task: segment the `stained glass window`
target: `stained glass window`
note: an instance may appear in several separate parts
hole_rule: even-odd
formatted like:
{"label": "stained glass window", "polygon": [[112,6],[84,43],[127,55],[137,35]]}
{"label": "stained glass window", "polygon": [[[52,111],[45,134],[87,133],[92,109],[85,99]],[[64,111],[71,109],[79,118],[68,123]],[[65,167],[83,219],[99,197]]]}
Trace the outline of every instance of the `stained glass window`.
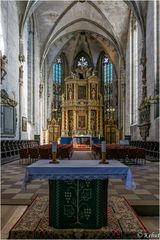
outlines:
{"label": "stained glass window", "polygon": [[53,64],[52,67],[52,72],[53,88],[53,104],[52,106],[54,109],[55,110],[53,114],[55,115],[53,116],[52,117],[57,120],[60,118],[61,114],[61,108],[60,110],[61,102],[62,86],[62,60],[59,56]]}
{"label": "stained glass window", "polygon": [[53,82],[60,83],[62,82],[62,63],[61,58],[57,58],[55,63],[53,63],[52,68],[52,78]]}
{"label": "stained glass window", "polygon": [[113,66],[108,57],[106,56],[105,55],[102,59],[102,80],[104,88],[104,92],[103,90],[104,96],[104,104],[106,112],[107,118],[111,117],[110,116],[110,109],[114,108],[113,107]]}
{"label": "stained glass window", "polygon": [[88,62],[86,58],[83,56],[78,60],[77,66],[86,66],[87,67],[88,66]]}
{"label": "stained glass window", "polygon": [[102,63],[103,67],[103,80],[105,85],[107,82],[111,82],[113,79],[113,68],[112,63],[110,63],[109,59],[106,57],[104,57],[102,61],[103,65]]}

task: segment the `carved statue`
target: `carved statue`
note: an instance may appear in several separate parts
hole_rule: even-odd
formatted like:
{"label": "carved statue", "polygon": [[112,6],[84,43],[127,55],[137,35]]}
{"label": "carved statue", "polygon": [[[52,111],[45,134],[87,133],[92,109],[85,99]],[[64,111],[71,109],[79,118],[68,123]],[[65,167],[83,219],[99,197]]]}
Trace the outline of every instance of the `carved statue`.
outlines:
{"label": "carved statue", "polygon": [[140,61],[140,63],[142,66],[142,79],[144,85],[146,81],[146,58],[142,57]]}
{"label": "carved statue", "polygon": [[92,72],[92,68],[87,68],[86,73],[86,77],[88,77],[92,75],[91,70]]}
{"label": "carved statue", "polygon": [[24,73],[23,69],[23,65],[22,64],[19,68],[19,79],[23,79],[23,71]]}
{"label": "carved statue", "polygon": [[87,66],[78,66],[75,71],[77,76],[78,76],[79,79],[85,79],[86,77],[86,73],[88,69]]}
{"label": "carved statue", "polygon": [[43,84],[41,82],[39,85],[39,93],[40,99],[42,97],[43,89]]}
{"label": "carved statue", "polygon": [[95,99],[96,93],[95,89],[93,87],[92,92],[92,99]]}
{"label": "carved statue", "polygon": [[21,55],[20,53],[19,58],[20,63],[23,63],[25,61],[25,57],[22,53]]}
{"label": "carved statue", "polygon": [[72,79],[76,79],[76,74],[75,73],[71,71],[71,77]]}
{"label": "carved statue", "polygon": [[91,86],[91,98],[94,99],[96,98],[96,84],[92,83]]}
{"label": "carved statue", "polygon": [[69,100],[72,100],[73,96],[72,95],[72,87],[71,83],[68,87],[68,92]]}
{"label": "carved statue", "polygon": [[61,99],[62,97],[62,102],[64,102],[65,98],[64,94],[62,94]]}
{"label": "carved statue", "polygon": [[97,71],[95,70],[97,69],[93,69],[92,74],[92,76],[95,76]]}
{"label": "carved statue", "polygon": [[1,81],[4,80],[7,73],[6,69],[6,65],[8,62],[7,58],[4,54],[3,57],[1,54],[0,56],[1,70]]}

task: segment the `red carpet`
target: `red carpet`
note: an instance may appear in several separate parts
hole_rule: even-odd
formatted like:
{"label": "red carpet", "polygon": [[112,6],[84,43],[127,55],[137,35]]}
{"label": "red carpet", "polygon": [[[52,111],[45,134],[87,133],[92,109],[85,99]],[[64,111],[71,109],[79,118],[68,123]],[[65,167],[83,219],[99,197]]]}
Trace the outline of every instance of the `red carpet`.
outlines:
{"label": "red carpet", "polygon": [[74,144],[73,150],[76,151],[90,151],[91,149],[92,148],[88,145],[84,144]]}

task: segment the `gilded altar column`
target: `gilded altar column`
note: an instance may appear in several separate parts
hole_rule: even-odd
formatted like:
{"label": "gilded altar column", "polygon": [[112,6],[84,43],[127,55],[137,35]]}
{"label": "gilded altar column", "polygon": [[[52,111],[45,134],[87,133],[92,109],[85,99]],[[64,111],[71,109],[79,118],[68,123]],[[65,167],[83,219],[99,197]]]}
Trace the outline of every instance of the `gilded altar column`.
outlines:
{"label": "gilded altar column", "polygon": [[96,116],[97,120],[96,118],[97,121],[96,128],[96,135],[99,135],[99,112],[100,111],[96,110],[96,114],[97,112]]}
{"label": "gilded altar column", "polygon": [[73,120],[74,118],[73,122],[73,126],[74,134],[76,134],[77,130],[76,117],[76,110],[74,108],[73,113]]}
{"label": "gilded altar column", "polygon": [[88,99],[90,102],[90,83],[89,81],[88,88]]}
{"label": "gilded altar column", "polygon": [[77,98],[76,97],[76,84],[74,82],[74,102]]}
{"label": "gilded altar column", "polygon": [[64,118],[64,109],[62,109],[62,133],[61,133],[63,137],[65,134],[64,129],[65,125]]}
{"label": "gilded altar column", "polygon": [[65,135],[69,136],[68,135],[68,109],[66,109],[66,126]]}
{"label": "gilded altar column", "polygon": [[89,107],[88,114],[88,132],[90,135],[91,131],[91,109]]}
{"label": "gilded altar column", "polygon": [[65,98],[67,102],[68,100],[68,96],[67,92],[68,88],[68,84],[66,84],[66,90],[65,88],[66,92],[65,90],[66,94],[66,98]]}
{"label": "gilded altar column", "polygon": [[102,108],[100,108],[100,135],[103,136],[103,132],[102,121]]}

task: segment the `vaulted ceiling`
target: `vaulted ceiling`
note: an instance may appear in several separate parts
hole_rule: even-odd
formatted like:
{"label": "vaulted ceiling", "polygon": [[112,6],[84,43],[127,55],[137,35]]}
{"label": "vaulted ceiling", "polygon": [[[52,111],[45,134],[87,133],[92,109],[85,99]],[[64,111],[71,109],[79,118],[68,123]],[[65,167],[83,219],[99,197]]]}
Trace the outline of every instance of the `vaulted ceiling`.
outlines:
{"label": "vaulted ceiling", "polygon": [[131,8],[133,10],[135,15],[140,24],[142,21],[141,16],[139,13],[139,9],[134,1],[106,1],[108,0],[100,1],[71,1],[67,0],[63,1],[27,1],[25,7],[23,2],[24,12],[21,27],[21,34],[22,36],[25,23],[33,13],[40,41],[41,61],[41,66],[47,55],[49,62],[52,62],[56,56],[63,51],[68,56],[68,60],[70,67],[72,64],[72,60],[77,53],[82,49],[92,56],[94,64],[96,64],[98,52],[104,51],[110,56],[113,62],[115,62],[118,55],[124,60],[124,56],[126,45],[130,12]]}

